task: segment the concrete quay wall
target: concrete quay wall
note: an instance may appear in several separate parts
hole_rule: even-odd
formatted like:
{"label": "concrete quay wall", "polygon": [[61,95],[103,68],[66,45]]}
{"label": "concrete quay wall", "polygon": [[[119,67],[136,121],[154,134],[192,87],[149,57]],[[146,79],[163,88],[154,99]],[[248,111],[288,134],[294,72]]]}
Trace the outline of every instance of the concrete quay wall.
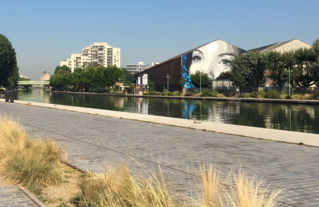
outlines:
{"label": "concrete quay wall", "polygon": [[146,95],[135,95],[127,94],[105,93],[101,93],[79,92],[72,92],[52,91],[48,91],[46,92],[57,93],[73,94],[90,95],[107,96],[128,97],[150,98],[159,98],[176,99],[197,100],[202,100],[223,101],[230,101],[243,102],[264,103],[270,103],[291,104],[298,104],[315,105],[319,105],[319,100],[303,100],[281,99],[269,99],[249,98],[245,98],[223,97],[205,97],[183,96],[168,96]]}

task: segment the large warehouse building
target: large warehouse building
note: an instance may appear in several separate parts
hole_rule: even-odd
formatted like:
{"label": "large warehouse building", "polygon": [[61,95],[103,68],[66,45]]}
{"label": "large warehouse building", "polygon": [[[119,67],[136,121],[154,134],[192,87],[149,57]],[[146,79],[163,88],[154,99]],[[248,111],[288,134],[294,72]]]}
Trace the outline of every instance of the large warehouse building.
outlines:
{"label": "large warehouse building", "polygon": [[148,79],[155,83],[155,90],[161,91],[167,87],[167,76],[169,76],[169,87],[170,91],[182,90],[182,86],[179,84],[182,79],[184,82],[184,88],[192,88],[196,87],[193,84],[190,76],[198,71],[205,73],[207,73],[210,79],[216,79],[223,73],[231,71],[231,63],[234,57],[247,51],[221,40],[217,40],[186,52],[182,54],[160,63],[136,75],[136,78],[141,80],[143,75],[146,74],[148,75]]}
{"label": "large warehouse building", "polygon": [[271,44],[266,46],[264,46],[249,50],[250,51],[258,51],[262,53],[264,53],[272,51],[280,52],[280,53],[292,51],[302,48],[311,48],[311,45],[299,40],[300,39],[295,39],[291,40],[278,43]]}

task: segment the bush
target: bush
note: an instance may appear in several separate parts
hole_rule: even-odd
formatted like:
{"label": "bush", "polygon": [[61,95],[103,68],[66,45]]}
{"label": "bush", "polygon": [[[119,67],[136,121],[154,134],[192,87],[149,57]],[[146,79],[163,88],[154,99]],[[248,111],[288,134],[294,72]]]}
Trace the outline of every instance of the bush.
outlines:
{"label": "bush", "polygon": [[79,92],[83,92],[83,89],[81,88],[77,91]]}
{"label": "bush", "polygon": [[[298,99],[296,100],[303,98],[302,97],[301,95],[294,95],[293,94],[292,99]],[[300,98],[300,97],[301,97],[302,98]]]}
{"label": "bush", "polygon": [[259,93],[258,92],[254,92],[249,94],[251,98],[258,98],[259,97]]}
{"label": "bush", "polygon": [[314,94],[313,95],[313,99],[314,99],[318,100],[319,98],[319,91],[318,91]]}
{"label": "bush", "polygon": [[292,96],[288,94],[289,95],[286,95],[285,99],[292,99]]}
{"label": "bush", "polygon": [[227,97],[235,97],[235,92],[230,92]]}
{"label": "bush", "polygon": [[242,98],[250,98],[250,94],[248,93],[241,93],[240,96]]}
{"label": "bush", "polygon": [[159,95],[159,93],[154,90],[152,90],[146,93],[143,94],[145,95]]}
{"label": "bush", "polygon": [[194,96],[194,94],[190,92],[187,92],[183,95],[186,96]]}
{"label": "bush", "polygon": [[259,90],[258,93],[258,97],[261,98],[265,98],[266,94],[267,93],[263,90]]}
{"label": "bush", "polygon": [[95,91],[97,93],[103,93],[104,92],[104,88],[102,87],[97,87]]}
{"label": "bush", "polygon": [[276,90],[271,90],[269,93],[268,98],[273,99],[279,99],[280,97],[280,93]]}
{"label": "bush", "polygon": [[199,95],[202,97],[217,97],[218,93],[219,92],[213,91],[211,92],[210,90],[206,90]]}
{"label": "bush", "polygon": [[172,96],[180,96],[182,94],[178,91],[174,91],[173,93],[172,91]]}
{"label": "bush", "polygon": [[164,89],[162,93],[163,97],[164,96],[168,95],[168,90],[166,89]]}
{"label": "bush", "polygon": [[112,88],[106,87],[104,89],[105,94],[106,93],[110,93],[111,89]]}
{"label": "bush", "polygon": [[172,92],[168,92],[167,94],[168,96],[172,96]]}
{"label": "bush", "polygon": [[303,98],[305,100],[314,100],[315,99],[313,94],[305,94]]}

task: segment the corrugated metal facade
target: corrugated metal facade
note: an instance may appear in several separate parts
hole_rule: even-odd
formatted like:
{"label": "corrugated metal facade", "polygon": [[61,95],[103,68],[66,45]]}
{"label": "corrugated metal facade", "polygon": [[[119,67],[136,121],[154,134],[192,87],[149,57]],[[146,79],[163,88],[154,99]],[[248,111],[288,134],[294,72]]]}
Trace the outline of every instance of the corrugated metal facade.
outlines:
{"label": "corrugated metal facade", "polygon": [[149,79],[155,83],[155,90],[158,91],[162,91],[163,89],[167,89],[167,79],[166,77],[168,73],[170,77],[169,82],[169,90],[171,91],[182,90],[182,88],[179,83],[182,79],[182,56],[179,56],[154,66],[144,71],[140,74],[137,74],[136,77],[140,77],[144,74],[148,74],[148,79]]}

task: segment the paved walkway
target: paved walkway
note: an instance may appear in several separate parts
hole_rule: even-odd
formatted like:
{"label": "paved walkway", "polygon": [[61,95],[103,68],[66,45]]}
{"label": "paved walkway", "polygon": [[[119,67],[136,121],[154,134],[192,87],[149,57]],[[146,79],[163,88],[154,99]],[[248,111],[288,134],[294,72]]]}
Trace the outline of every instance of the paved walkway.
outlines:
{"label": "paved walkway", "polygon": [[[103,170],[103,163],[126,161],[132,166],[139,167],[126,154],[133,156],[135,160],[141,163],[150,171],[159,169],[156,163],[160,163],[167,178],[176,182],[180,191],[190,194],[190,185],[195,185],[193,181],[194,177],[185,173],[196,174],[195,169],[199,163],[213,163],[223,170],[236,169],[240,167],[260,179],[266,180],[267,183],[273,183],[284,189],[282,201],[294,206],[319,206],[319,149],[317,148],[249,138],[244,137],[155,124],[67,111],[0,102],[0,115],[6,115],[18,120],[30,134],[41,137],[45,136],[54,138],[62,144],[68,152],[70,162],[83,169],[90,168],[95,171]],[[315,137],[319,139],[318,135],[307,134],[292,132],[269,130],[274,136],[279,132],[283,138],[286,132],[286,138],[292,136],[302,140],[303,136],[312,139],[312,143],[318,142]],[[185,120],[152,116],[153,121],[161,121],[165,118],[174,124],[180,124]],[[215,123],[194,124],[188,121],[189,126],[195,127],[215,127]],[[116,113],[104,110],[86,109],[97,114],[107,113],[112,115]],[[139,118],[139,114],[133,114],[118,112],[122,114],[122,117],[127,116]],[[85,108],[54,106],[74,110],[85,110]],[[230,133],[234,131],[233,126],[224,124]],[[249,131],[252,127],[240,127],[245,131]],[[259,128],[253,128],[259,130],[264,130]]]}
{"label": "paved walkway", "polygon": [[38,207],[38,205],[34,204],[33,201],[32,201],[18,189],[16,187],[10,186],[4,186],[0,184],[0,207]]}

